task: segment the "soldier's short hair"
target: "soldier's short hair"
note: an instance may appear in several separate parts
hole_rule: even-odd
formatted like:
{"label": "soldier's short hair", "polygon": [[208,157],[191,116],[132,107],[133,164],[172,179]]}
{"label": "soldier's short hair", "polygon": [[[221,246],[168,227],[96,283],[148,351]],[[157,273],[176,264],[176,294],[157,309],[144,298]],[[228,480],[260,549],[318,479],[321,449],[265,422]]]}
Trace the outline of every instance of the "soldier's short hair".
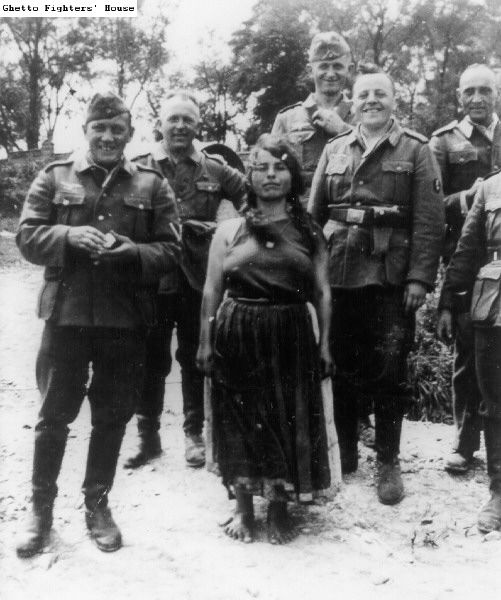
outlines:
{"label": "soldier's short hair", "polygon": [[161,107],[160,114],[160,120],[162,123],[165,119],[165,116],[168,104],[173,98],[183,101],[187,102],[191,102],[195,107],[198,114],[200,113],[200,106],[198,101],[194,95],[190,92],[186,90],[173,90],[168,93],[165,97]]}
{"label": "soldier's short hair", "polygon": [[488,72],[492,76],[495,89],[496,87],[496,74],[487,64],[483,63],[473,63],[465,68],[465,69],[461,74],[459,80],[459,86],[461,89],[463,77],[472,71],[480,69]]}
{"label": "soldier's short hair", "polygon": [[395,85],[394,81],[390,74],[385,71],[379,67],[376,67],[366,72],[361,72],[356,75],[353,85],[353,90],[358,80],[364,77],[377,74],[382,74],[387,78],[390,83],[393,94],[396,92]]}

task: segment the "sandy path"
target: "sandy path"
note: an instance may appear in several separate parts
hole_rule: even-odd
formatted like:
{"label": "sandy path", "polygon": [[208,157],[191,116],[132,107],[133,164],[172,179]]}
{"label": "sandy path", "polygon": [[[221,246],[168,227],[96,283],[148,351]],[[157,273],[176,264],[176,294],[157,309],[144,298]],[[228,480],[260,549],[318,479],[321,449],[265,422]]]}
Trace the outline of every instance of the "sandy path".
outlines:
{"label": "sandy path", "polygon": [[[475,531],[476,512],[488,495],[483,451],[472,474],[454,479],[443,473],[441,457],[449,448],[453,431],[449,426],[405,422],[402,449],[402,460],[407,496],[398,507],[386,507],[377,503],[372,479],[373,453],[363,450],[360,471],[349,478],[335,500],[292,509],[300,534],[287,548],[267,545],[262,528],[254,545],[243,545],[227,539],[215,522],[228,511],[225,491],[213,474],[184,468],[179,375],[177,369],[169,378],[162,434],[165,452],[153,465],[132,473],[119,468],[111,500],[114,515],[124,534],[125,548],[111,556],[99,552],[86,536],[80,490],[90,423],[87,404],[73,427],[60,479],[53,539],[44,555],[20,562],[14,552],[15,536],[28,499],[34,422],[38,402],[34,381],[34,364],[41,328],[33,313],[41,271],[28,266],[0,270],[0,383],[0,599],[109,599],[238,600],[242,599],[291,600],[311,598],[384,599],[469,599],[473,593],[485,600],[501,597],[501,536],[497,534],[485,538]],[[135,448],[134,423],[129,425],[120,460]],[[261,503],[257,515],[264,515]]]}

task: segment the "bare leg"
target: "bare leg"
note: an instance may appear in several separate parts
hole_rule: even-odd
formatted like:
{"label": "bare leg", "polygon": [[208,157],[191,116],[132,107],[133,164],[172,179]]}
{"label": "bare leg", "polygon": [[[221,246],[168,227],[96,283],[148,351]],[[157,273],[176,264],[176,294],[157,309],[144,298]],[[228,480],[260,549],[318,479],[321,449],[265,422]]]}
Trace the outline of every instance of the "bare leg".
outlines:
{"label": "bare leg", "polygon": [[228,536],[245,543],[249,543],[253,541],[254,518],[253,499],[252,494],[238,487],[235,492],[236,498],[236,508],[233,517],[225,524],[224,531]]}
{"label": "bare leg", "polygon": [[286,543],[292,540],[295,535],[295,532],[287,510],[287,503],[284,501],[270,501],[268,508],[267,521],[267,527],[268,541],[272,544],[276,544],[277,545]]}

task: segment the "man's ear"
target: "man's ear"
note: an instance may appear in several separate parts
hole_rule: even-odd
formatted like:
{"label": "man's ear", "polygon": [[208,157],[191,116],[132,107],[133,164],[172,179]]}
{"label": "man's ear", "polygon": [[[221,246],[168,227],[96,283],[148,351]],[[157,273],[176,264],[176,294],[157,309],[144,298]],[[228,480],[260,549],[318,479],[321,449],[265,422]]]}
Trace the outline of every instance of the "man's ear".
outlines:
{"label": "man's ear", "polygon": [[133,135],[134,135],[135,129],[134,127],[130,126],[129,141],[132,139]]}
{"label": "man's ear", "polygon": [[461,92],[459,88],[457,88],[456,91],[456,97],[458,101],[458,103],[461,109],[463,108],[463,106],[461,96]]}

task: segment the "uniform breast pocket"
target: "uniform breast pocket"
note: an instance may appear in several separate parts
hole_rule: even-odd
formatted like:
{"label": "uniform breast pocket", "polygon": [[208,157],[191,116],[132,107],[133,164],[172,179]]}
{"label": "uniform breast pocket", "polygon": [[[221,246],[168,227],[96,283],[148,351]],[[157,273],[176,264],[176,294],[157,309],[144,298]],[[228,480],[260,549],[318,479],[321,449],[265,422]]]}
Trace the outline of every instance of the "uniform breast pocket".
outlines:
{"label": "uniform breast pocket", "polygon": [[491,195],[486,200],[485,206],[486,222],[485,228],[487,239],[499,239],[501,232],[501,195],[497,196]]}
{"label": "uniform breast pocket", "polygon": [[86,220],[85,201],[85,196],[84,192],[77,192],[57,191],[52,202],[53,207],[55,211],[55,219],[58,224],[73,225],[78,225],[85,224]]}
{"label": "uniform breast pocket", "polygon": [[203,220],[214,221],[216,218],[217,210],[221,200],[221,186],[218,182],[212,181],[197,181],[195,185],[197,192],[197,217]]}
{"label": "uniform breast pocket", "polygon": [[327,187],[329,194],[329,201],[331,202],[343,195],[346,190],[350,187],[351,181],[351,174],[349,168],[349,157],[345,155],[335,155],[330,158],[326,168],[326,177]]}
{"label": "uniform breast pocket", "polygon": [[409,201],[411,194],[412,177],[414,169],[413,163],[409,161],[394,160],[392,161],[383,161],[382,166],[382,193],[383,201],[392,204],[406,205]]}
{"label": "uniform breast pocket", "polygon": [[474,147],[457,150],[452,150],[448,152],[449,172],[448,179],[451,193],[462,190],[468,189],[476,178],[480,175],[479,171],[478,152]]}
{"label": "uniform breast pocket", "polygon": [[471,316],[474,325],[479,326],[491,327],[495,325],[499,317],[500,307],[500,291],[501,269],[501,261],[496,261],[485,266],[481,269],[477,276],[472,295]]}
{"label": "uniform breast pocket", "polygon": [[149,241],[152,228],[153,218],[153,212],[150,197],[133,194],[124,196],[124,208],[123,217],[121,221],[121,230],[117,232],[131,237],[134,241],[141,242],[145,242]]}

